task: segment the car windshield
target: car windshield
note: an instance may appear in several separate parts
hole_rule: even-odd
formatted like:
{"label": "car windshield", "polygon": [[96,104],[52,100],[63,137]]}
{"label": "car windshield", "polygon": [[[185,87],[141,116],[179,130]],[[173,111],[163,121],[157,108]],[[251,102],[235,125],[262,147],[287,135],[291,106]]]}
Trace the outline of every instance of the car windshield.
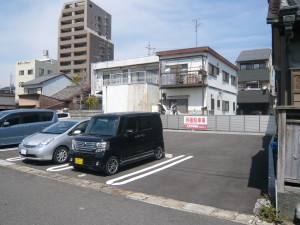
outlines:
{"label": "car windshield", "polygon": [[116,135],[119,121],[118,117],[96,117],[91,119],[90,123],[89,123],[85,133],[88,134],[93,135],[97,135],[112,136]]}
{"label": "car windshield", "polygon": [[68,130],[78,122],[75,121],[59,121],[61,122],[57,122],[48,127],[44,129],[43,130],[41,133],[59,134],[61,134],[67,131]]}

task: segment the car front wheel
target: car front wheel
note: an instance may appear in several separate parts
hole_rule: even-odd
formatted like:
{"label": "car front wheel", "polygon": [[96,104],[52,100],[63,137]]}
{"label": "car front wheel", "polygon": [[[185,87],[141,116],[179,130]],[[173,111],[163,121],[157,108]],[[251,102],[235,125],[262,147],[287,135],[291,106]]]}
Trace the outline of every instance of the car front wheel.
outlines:
{"label": "car front wheel", "polygon": [[68,160],[69,154],[68,154],[69,152],[67,148],[62,146],[60,147],[58,147],[55,151],[53,157],[53,161],[58,164],[66,163]]}
{"label": "car front wheel", "polygon": [[116,156],[112,156],[106,161],[105,168],[105,173],[108,175],[112,175],[117,173],[119,168],[119,161],[117,157]]}

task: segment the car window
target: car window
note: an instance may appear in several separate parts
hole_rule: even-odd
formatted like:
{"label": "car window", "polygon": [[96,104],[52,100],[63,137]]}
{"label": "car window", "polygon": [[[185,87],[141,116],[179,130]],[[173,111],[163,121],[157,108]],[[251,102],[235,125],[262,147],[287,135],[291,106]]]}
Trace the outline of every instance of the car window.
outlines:
{"label": "car window", "polygon": [[62,118],[67,117],[70,115],[66,113],[59,113],[57,114],[58,118]]}
{"label": "car window", "polygon": [[59,134],[61,134],[67,131],[68,130],[78,122],[72,121],[59,121],[61,122],[57,122],[46,128],[42,131],[42,133]]}
{"label": "car window", "polygon": [[28,112],[22,114],[23,118],[22,123],[29,123],[40,122],[40,114],[37,112],[29,112],[27,113]]}
{"label": "car window", "polygon": [[86,122],[83,122],[76,126],[73,130],[73,131],[78,130],[80,130],[82,134],[83,133],[85,132],[89,121],[84,121]]}
{"label": "car window", "polygon": [[125,132],[127,130],[132,130],[134,132],[138,131],[137,130],[138,122],[138,118],[136,117],[127,117],[125,121],[124,128],[123,127],[123,132]]}
{"label": "car window", "polygon": [[97,118],[92,118],[86,130],[86,133],[92,135],[116,135],[118,127],[118,123],[119,119],[116,117],[95,117]]}
{"label": "car window", "polygon": [[1,120],[0,125],[1,127],[5,125],[2,123],[6,122],[9,122],[9,125],[7,126],[11,126],[15,125],[20,124],[20,114],[12,114],[7,116]]}
{"label": "car window", "polygon": [[41,121],[51,121],[53,117],[53,112],[42,112],[41,115]]}
{"label": "car window", "polygon": [[159,116],[153,116],[152,119],[153,128],[156,129],[162,129],[162,124],[160,119]]}
{"label": "car window", "polygon": [[151,129],[152,125],[151,127],[152,116],[141,116],[140,119],[140,128],[141,132],[143,130]]}

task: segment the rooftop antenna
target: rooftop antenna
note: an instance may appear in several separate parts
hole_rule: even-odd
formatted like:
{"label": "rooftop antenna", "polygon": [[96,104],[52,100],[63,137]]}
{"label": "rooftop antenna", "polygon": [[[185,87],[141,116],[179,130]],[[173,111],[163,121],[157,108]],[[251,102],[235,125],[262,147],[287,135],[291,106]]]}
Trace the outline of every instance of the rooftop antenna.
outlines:
{"label": "rooftop antenna", "polygon": [[145,47],[148,49],[148,56],[152,55],[151,54],[150,50],[151,51],[152,50],[153,51],[152,54],[153,56],[155,48],[151,48],[150,42],[149,41],[148,46]]}
{"label": "rooftop antenna", "polygon": [[195,26],[196,40],[196,48],[197,46],[197,39],[198,27],[199,27],[201,23],[199,22],[198,24],[198,20],[200,21],[199,17],[198,19],[193,19],[192,21],[195,21]]}

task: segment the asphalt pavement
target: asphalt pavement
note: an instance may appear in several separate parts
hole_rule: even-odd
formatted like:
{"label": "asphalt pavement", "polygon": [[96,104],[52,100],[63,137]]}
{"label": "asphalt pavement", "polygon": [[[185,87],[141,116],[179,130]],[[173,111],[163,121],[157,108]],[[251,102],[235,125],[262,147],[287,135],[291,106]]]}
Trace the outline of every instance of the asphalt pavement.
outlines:
{"label": "asphalt pavement", "polygon": [[113,195],[74,185],[18,171],[3,167],[0,167],[0,179],[1,183],[0,188],[1,197],[0,206],[0,225],[82,225],[96,225],[103,224],[110,225],[155,224],[172,225],[176,224],[185,225],[204,225],[208,224],[221,225],[236,225],[241,224],[233,222],[203,215],[196,214],[172,209],[151,204],[147,204],[122,197]]}
{"label": "asphalt pavement", "polygon": [[[81,179],[90,181],[91,185],[104,184],[112,186],[124,190],[128,190],[134,193],[144,193],[147,199],[150,196],[159,196],[163,198],[174,200],[175,204],[195,204],[198,206],[205,207],[215,213],[217,209],[226,210],[231,214],[244,214],[251,215],[256,201],[267,189],[267,148],[271,136],[236,134],[219,134],[195,132],[173,132],[165,131],[164,134],[167,157],[162,160],[148,160],[122,168],[118,174],[108,177],[103,174],[91,171],[76,171],[67,165],[55,165],[51,162],[44,162],[24,161],[20,160],[15,146],[9,146],[4,148],[0,148],[0,159],[4,162],[12,163],[19,166],[18,170],[24,168],[30,172],[30,168],[40,171],[47,171],[43,176],[53,179],[61,175],[69,178],[76,179],[75,183]],[[45,186],[44,194],[48,194],[48,190]],[[1,178],[1,187],[3,182],[5,178]],[[206,223],[209,224],[219,224],[217,223]],[[1,165],[0,169],[2,173]]]}

